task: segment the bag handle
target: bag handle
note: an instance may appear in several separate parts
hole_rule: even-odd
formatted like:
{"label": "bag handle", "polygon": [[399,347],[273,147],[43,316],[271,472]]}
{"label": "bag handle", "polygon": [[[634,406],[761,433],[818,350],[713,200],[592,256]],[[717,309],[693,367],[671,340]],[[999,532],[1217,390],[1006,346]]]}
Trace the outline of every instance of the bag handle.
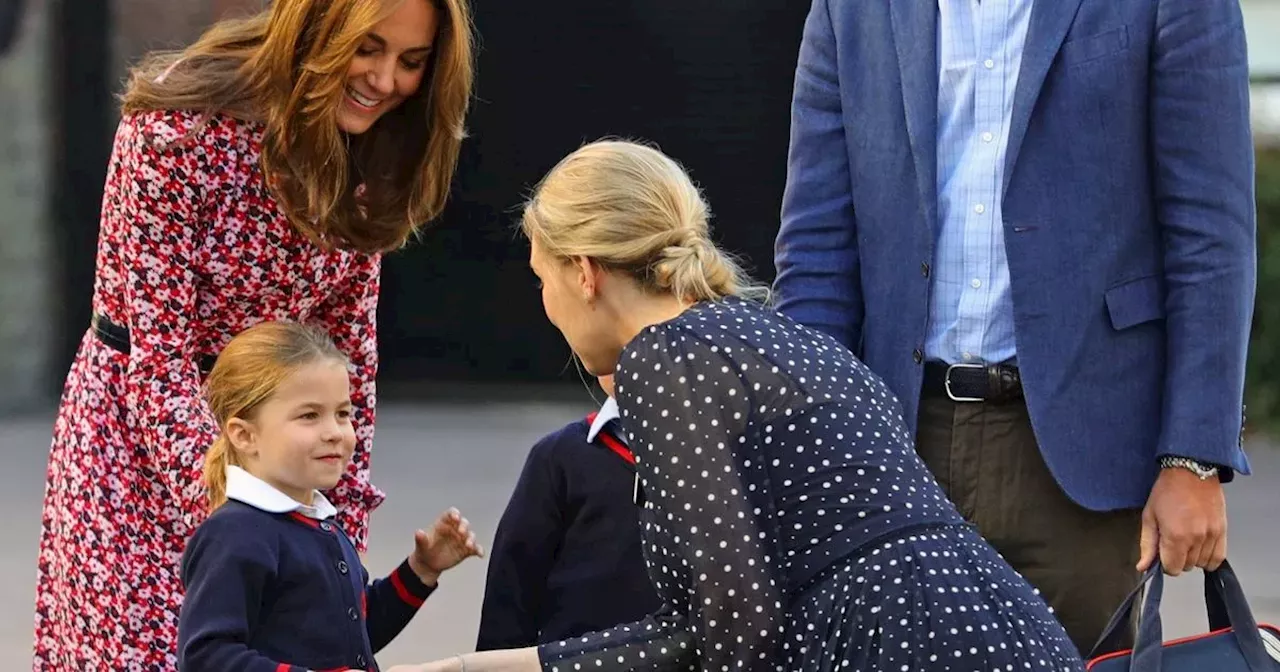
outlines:
{"label": "bag handle", "polygon": [[[1138,585],[1131,591],[1112,618],[1090,654],[1090,660],[1117,648],[1116,642],[1122,633],[1121,628],[1131,617],[1139,595],[1147,588],[1140,617],[1137,637],[1130,659],[1130,672],[1161,672],[1163,639],[1162,626],[1159,610],[1162,598],[1164,577],[1163,569],[1158,559],[1147,571]],[[1274,668],[1268,655],[1237,576],[1225,559],[1217,571],[1205,572],[1204,593],[1211,632],[1231,627],[1238,646],[1252,672],[1273,672]]]}

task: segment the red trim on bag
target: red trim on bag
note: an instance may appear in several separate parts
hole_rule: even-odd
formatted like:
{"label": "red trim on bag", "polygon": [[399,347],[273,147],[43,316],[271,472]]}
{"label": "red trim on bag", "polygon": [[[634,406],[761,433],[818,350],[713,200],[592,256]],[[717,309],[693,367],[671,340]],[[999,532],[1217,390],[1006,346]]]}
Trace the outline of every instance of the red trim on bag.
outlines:
{"label": "red trim on bag", "polygon": [[[609,448],[629,464],[635,465],[636,459],[633,452],[626,447],[616,438],[606,431],[602,430],[596,436]],[[587,423],[593,424],[598,413],[593,412],[587,416]]]}
{"label": "red trim on bag", "polygon": [[[1213,637],[1233,631],[1233,627],[1229,627],[1205,633],[1171,640],[1162,643],[1162,648],[1183,644]],[[1100,656],[1089,661],[1086,666],[1086,671],[1092,670],[1094,666],[1106,661],[1131,655],[1134,649],[1127,649]],[[1264,627],[1280,633],[1280,628],[1266,623],[1257,623],[1258,627]]]}

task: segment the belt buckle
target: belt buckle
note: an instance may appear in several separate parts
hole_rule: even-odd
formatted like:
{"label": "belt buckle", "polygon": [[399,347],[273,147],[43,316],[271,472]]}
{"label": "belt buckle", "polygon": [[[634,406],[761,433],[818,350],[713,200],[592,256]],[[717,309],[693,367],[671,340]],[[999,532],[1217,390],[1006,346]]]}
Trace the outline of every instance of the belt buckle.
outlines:
{"label": "belt buckle", "polygon": [[958,368],[980,369],[986,369],[986,364],[960,363],[948,365],[944,381],[944,385],[948,398],[954,402],[960,403],[971,402],[982,402],[986,399],[977,397],[961,397],[957,396],[952,392],[951,385],[951,375],[952,371]]}

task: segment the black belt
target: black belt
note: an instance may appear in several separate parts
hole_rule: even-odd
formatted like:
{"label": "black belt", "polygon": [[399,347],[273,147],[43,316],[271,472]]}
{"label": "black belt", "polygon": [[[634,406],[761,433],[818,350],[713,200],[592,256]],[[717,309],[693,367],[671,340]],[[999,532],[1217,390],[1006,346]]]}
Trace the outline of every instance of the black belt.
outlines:
{"label": "black belt", "polygon": [[959,364],[951,365],[933,361],[925,363],[922,397],[945,397],[957,402],[1007,402],[1021,399],[1023,395],[1019,369],[1012,364]]}
{"label": "black belt", "polygon": [[[128,328],[117,324],[102,315],[95,313],[91,319],[91,328],[96,337],[107,346],[127,356],[131,350],[130,334]],[[197,362],[202,374],[208,374],[216,362],[216,356],[208,355],[198,356]]]}

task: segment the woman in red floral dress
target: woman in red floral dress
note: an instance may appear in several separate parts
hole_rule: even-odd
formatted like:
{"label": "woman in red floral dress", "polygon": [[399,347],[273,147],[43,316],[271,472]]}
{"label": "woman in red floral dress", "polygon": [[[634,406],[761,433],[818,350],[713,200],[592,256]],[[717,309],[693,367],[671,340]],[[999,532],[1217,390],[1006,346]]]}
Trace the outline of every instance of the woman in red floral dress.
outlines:
{"label": "woman in red floral dress", "polygon": [[417,226],[441,213],[457,159],[472,82],[471,23],[465,0],[287,0],[255,18],[219,23],[183,52],[152,55],[136,69],[126,92],[103,198],[92,321],[67,378],[49,461],[38,566],[34,669],[71,672],[176,669],[176,626],[182,591],[177,571],[186,538],[206,513],[200,482],[202,455],[218,431],[200,392],[209,361],[232,336],[257,322],[285,318],[323,325],[350,359],[358,445],[349,471],[330,495],[347,533],[364,551],[369,514],[384,497],[369,481],[377,361],[376,318],[381,253],[402,246]]}

